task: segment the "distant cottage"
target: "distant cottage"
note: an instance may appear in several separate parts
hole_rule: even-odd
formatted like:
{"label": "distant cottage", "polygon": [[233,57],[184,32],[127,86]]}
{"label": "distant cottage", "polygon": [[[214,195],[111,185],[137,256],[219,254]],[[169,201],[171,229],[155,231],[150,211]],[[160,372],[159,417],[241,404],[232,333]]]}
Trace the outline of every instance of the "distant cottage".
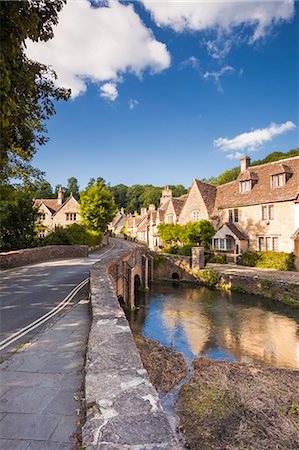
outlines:
{"label": "distant cottage", "polygon": [[78,201],[74,198],[72,194],[65,200],[62,189],[60,185],[57,196],[57,199],[35,199],[34,206],[38,208],[39,217],[42,228],[39,233],[40,237],[44,237],[50,232],[54,230],[58,226],[65,227],[74,223],[80,223],[80,206]]}
{"label": "distant cottage", "polygon": [[158,231],[159,225],[163,223],[177,223],[182,225],[187,223],[206,219],[210,221],[216,230],[211,242],[212,248],[230,255],[234,259],[248,250],[261,251],[269,250],[274,251],[294,252],[299,259],[299,157],[294,157],[278,161],[250,167],[250,158],[245,156],[241,158],[241,170],[237,179],[224,185],[216,186],[194,179],[189,193],[178,198],[172,197],[172,191],[167,187],[163,189],[159,209],[152,204],[147,211],[144,207],[139,215],[133,215],[125,216],[123,211],[119,212],[110,228],[118,235],[125,229],[127,234],[141,242],[146,243],[152,250],[158,250],[162,243]]}

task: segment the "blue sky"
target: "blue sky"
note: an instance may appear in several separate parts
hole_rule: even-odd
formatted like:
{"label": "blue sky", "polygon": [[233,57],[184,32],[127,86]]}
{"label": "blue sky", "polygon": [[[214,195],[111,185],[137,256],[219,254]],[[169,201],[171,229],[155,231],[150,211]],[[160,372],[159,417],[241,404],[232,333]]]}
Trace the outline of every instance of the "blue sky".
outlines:
{"label": "blue sky", "polygon": [[65,7],[53,40],[46,43],[28,43],[28,56],[53,65],[58,75],[60,85],[72,88],[73,96],[69,102],[56,104],[56,115],[48,121],[49,142],[37,152],[32,164],[46,172],[46,179],[53,185],[66,183],[67,178],[76,176],[82,189],[90,178],[100,176],[112,184],[183,184],[189,187],[193,178],[210,177],[239,164],[240,154],[249,154],[252,159],[259,159],[273,151],[287,151],[298,146],[298,64],[298,6],[291,2],[262,2],[202,3],[144,2],[120,3],[116,1],[97,4],[92,8],[87,0],[75,1]]}

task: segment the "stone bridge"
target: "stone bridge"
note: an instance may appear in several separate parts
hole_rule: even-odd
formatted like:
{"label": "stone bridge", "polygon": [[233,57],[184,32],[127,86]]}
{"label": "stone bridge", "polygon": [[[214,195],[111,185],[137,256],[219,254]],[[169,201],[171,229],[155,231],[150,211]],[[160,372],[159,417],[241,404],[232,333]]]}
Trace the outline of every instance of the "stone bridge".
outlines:
{"label": "stone bridge", "polygon": [[140,247],[138,246],[131,250],[129,254],[118,259],[112,262],[108,268],[109,274],[114,283],[116,294],[120,303],[127,308],[133,310],[137,305],[137,293],[141,290],[147,290],[151,281],[154,279],[154,259],[146,247]]}

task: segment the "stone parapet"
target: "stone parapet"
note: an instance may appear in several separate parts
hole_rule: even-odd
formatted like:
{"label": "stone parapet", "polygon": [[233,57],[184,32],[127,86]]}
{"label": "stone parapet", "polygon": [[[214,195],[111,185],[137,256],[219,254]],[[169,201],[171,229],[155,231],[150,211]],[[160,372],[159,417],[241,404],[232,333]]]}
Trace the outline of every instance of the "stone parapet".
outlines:
{"label": "stone parapet", "polygon": [[[166,414],[162,408],[156,391],[150,382],[147,373],[143,367],[128,322],[115,294],[114,285],[108,274],[108,268],[102,261],[92,266],[90,279],[92,314],[92,323],[89,339],[86,366],[85,394],[86,402],[86,422],[83,428],[83,447],[88,450],[99,449],[134,449],[151,450],[156,449],[173,450],[181,448]],[[122,251],[124,257],[128,257],[128,249]],[[110,271],[112,263],[109,263]]]}
{"label": "stone parapet", "polygon": [[230,265],[208,264],[208,268],[212,268],[216,271],[218,287],[225,290],[233,290],[261,296],[287,303],[297,305],[299,306],[299,276],[297,272],[280,271],[269,269],[260,269],[236,265],[237,266]]}
{"label": "stone parapet", "polygon": [[53,245],[47,246],[34,248],[30,249],[25,249],[0,253],[0,270],[8,269],[21,266],[33,264],[54,259],[69,258],[88,257],[88,247],[85,245]]}

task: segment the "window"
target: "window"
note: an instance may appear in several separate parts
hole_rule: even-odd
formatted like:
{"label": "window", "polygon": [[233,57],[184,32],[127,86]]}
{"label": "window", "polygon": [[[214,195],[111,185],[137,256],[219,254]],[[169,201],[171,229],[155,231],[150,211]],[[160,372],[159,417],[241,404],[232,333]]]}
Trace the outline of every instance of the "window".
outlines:
{"label": "window", "polygon": [[279,251],[279,242],[278,237],[274,237],[272,238],[273,240],[273,251]]}
{"label": "window", "polygon": [[76,213],[66,213],[66,220],[75,221],[76,219]]}
{"label": "window", "polygon": [[241,193],[245,193],[251,191],[251,180],[246,180],[248,181],[241,181],[240,184],[240,191]]}
{"label": "window", "polygon": [[268,210],[267,206],[262,206],[262,220],[267,220],[268,218]]}
{"label": "window", "polygon": [[200,220],[200,213],[197,209],[196,211],[193,211],[192,214],[192,219],[195,223],[196,222]]}
{"label": "window", "polygon": [[226,250],[233,250],[234,246],[233,243],[233,239],[231,238],[227,238],[226,241]]}
{"label": "window", "polygon": [[274,220],[274,205],[262,205],[261,213],[262,215],[262,220],[266,220],[264,221],[270,220]]}
{"label": "window", "polygon": [[234,223],[238,222],[239,216],[238,209],[233,209],[235,210],[229,210],[229,222],[231,223],[236,222]]}
{"label": "window", "polygon": [[220,245],[220,250],[224,250],[225,248],[225,240],[223,239],[219,239]]}
{"label": "window", "polygon": [[271,251],[272,249],[272,238],[270,237],[266,237],[266,249],[267,251]]}
{"label": "window", "polygon": [[273,188],[276,188],[281,187],[285,185],[285,174],[279,174],[277,175],[272,175],[271,180],[271,184]]}
{"label": "window", "polygon": [[279,239],[278,237],[274,237],[268,236],[266,237],[259,237],[259,251],[279,251]]}
{"label": "window", "polygon": [[259,237],[259,251],[264,251],[265,249],[265,242],[264,237]]}
{"label": "window", "polygon": [[43,213],[41,214],[40,215],[40,220],[45,220],[46,219],[46,215],[47,214]]}
{"label": "window", "polygon": [[46,237],[45,236],[45,230],[41,230],[39,233],[39,236],[42,238]]}
{"label": "window", "polygon": [[238,209],[234,209],[234,221],[235,223],[238,222]]}
{"label": "window", "polygon": [[214,239],[214,247],[215,249],[219,249],[219,239]]}

